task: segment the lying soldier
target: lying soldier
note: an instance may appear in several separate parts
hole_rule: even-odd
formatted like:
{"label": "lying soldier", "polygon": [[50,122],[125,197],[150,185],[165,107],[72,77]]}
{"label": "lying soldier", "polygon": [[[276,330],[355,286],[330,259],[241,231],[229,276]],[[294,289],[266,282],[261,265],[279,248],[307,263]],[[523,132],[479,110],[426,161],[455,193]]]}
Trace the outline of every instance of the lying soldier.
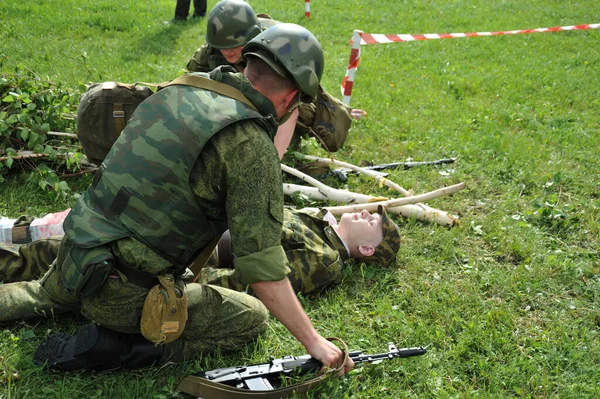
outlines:
{"label": "lying soldier", "polygon": [[[305,295],[319,292],[326,288],[340,283],[344,264],[347,259],[352,258],[367,262],[375,262],[385,265],[393,262],[400,245],[400,236],[398,227],[388,216],[381,206],[373,215],[366,211],[343,214],[339,222],[325,209],[307,208],[299,210],[285,208],[281,243],[289,260],[291,272],[287,275],[295,292]],[[45,238],[24,244],[0,244],[0,281],[9,282],[32,280],[44,274],[56,256],[61,238],[55,236]],[[200,283],[217,285],[243,292],[247,288],[239,282],[233,267],[233,256],[227,232],[225,233],[218,247],[195,280]]]}
{"label": "lying soldier", "polygon": [[[398,228],[380,205],[378,212],[371,214],[366,211],[343,214],[339,222],[324,209],[310,208],[299,210],[285,209],[281,244],[285,251],[291,271],[288,276],[295,292],[305,295],[319,292],[326,288],[340,283],[345,261],[350,258],[387,265],[394,261],[400,245],[400,237]],[[197,282],[221,286],[240,291],[246,290],[245,286],[239,283],[233,267],[233,258],[226,233],[222,238],[218,247],[206,265],[200,272]]]}

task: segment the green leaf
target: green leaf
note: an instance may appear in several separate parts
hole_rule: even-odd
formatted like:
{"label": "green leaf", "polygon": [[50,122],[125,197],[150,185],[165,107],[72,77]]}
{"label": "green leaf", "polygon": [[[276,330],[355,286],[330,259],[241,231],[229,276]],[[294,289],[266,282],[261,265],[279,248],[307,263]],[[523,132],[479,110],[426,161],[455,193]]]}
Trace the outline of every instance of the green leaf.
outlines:
{"label": "green leaf", "polygon": [[25,330],[21,335],[22,340],[23,339],[27,339],[36,338],[36,335],[34,330],[32,329],[27,329],[29,330]]}
{"label": "green leaf", "polygon": [[39,134],[36,133],[32,131],[30,134],[28,144],[31,147],[36,144],[39,139]]}
{"label": "green leaf", "polygon": [[22,140],[27,141],[29,137],[30,129],[26,127],[25,127],[21,129],[20,136]]}
{"label": "green leaf", "polygon": [[10,96],[5,96],[2,100],[2,102],[9,103],[14,103],[15,100],[14,97]]}
{"label": "green leaf", "polygon": [[67,182],[66,181],[62,181],[58,184],[58,188],[62,191],[69,191],[69,187]]}
{"label": "green leaf", "polygon": [[44,154],[51,155],[57,154],[53,147],[46,145],[44,148]]}
{"label": "green leaf", "polygon": [[41,189],[43,190],[50,184],[47,181],[42,179],[38,183]]}

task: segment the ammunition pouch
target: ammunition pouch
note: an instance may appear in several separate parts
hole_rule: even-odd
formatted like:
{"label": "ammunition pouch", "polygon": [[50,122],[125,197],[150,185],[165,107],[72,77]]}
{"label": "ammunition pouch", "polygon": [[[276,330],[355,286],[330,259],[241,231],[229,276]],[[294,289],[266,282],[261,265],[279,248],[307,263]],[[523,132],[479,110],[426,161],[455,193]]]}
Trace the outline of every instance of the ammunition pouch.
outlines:
{"label": "ammunition pouch", "polygon": [[114,256],[107,246],[101,246],[88,249],[78,247],[74,245],[66,252],[63,258],[58,264],[60,276],[60,283],[67,291],[73,294],[80,299],[88,297],[92,295],[105,284],[109,274],[114,266]]}
{"label": "ammunition pouch", "polygon": [[181,335],[185,327],[188,316],[187,309],[187,298],[183,287],[177,287],[172,275],[160,275],[158,277],[159,283],[150,290],[146,298],[143,306],[140,326],[142,335],[148,340],[157,344],[166,344],[174,341]]}

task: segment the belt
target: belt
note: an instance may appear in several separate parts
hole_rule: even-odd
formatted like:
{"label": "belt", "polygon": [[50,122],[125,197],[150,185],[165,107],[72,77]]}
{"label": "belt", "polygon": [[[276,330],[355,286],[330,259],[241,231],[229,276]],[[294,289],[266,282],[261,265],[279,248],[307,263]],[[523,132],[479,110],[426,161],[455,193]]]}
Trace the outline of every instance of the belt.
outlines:
{"label": "belt", "polygon": [[142,271],[128,264],[117,258],[115,258],[115,268],[123,274],[128,280],[137,285],[143,287],[150,289],[159,283],[158,276],[154,274],[148,272]]}

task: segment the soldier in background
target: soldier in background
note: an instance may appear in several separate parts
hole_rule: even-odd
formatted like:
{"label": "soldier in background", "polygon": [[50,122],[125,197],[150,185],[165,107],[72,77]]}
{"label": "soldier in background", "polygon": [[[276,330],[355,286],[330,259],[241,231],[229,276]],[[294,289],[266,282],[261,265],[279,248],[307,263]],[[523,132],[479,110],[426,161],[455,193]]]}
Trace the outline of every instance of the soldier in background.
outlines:
{"label": "soldier in background", "polygon": [[[173,23],[183,22],[187,20],[189,13],[191,0],[176,0],[175,16],[172,20]],[[201,18],[205,16],[207,8],[207,0],[193,0],[194,8],[194,12],[191,18]]]}
{"label": "soldier in background", "polygon": [[[206,42],[195,53],[187,65],[187,69],[192,72],[208,72],[220,65],[231,65],[241,71],[245,68],[245,63],[241,55],[241,51],[244,45],[266,28],[281,23],[272,19],[266,14],[256,14],[250,5],[242,0],[221,0],[210,11],[207,22]],[[316,137],[325,151],[336,152],[341,148],[345,142],[352,122],[352,109],[336,98],[332,96],[320,86],[316,98],[311,103],[304,103],[299,106],[297,120],[291,127],[295,129],[291,142],[279,144],[276,138],[276,145],[282,158],[287,147],[294,148],[300,143],[301,137]],[[291,120],[296,116],[292,115]]]}

